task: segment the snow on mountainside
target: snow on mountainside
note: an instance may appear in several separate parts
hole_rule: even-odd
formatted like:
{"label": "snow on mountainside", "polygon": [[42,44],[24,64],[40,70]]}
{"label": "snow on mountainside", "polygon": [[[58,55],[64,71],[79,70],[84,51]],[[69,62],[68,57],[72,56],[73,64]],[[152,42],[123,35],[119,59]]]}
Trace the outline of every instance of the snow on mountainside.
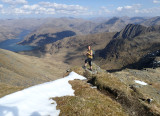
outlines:
{"label": "snow on mountainside", "polygon": [[68,82],[68,81],[76,79],[80,79],[81,80],[85,79],[85,77],[81,76],[74,72],[71,72],[67,77],[50,82],[34,86],[23,90],[6,96],[0,99],[0,116],[41,116],[41,115],[45,116],[50,115],[52,116],[59,115],[60,111],[55,109],[57,105],[56,102],[50,99],[52,97],[56,97],[69,96],[73,96],[74,94],[74,90],[73,90],[71,85]]}

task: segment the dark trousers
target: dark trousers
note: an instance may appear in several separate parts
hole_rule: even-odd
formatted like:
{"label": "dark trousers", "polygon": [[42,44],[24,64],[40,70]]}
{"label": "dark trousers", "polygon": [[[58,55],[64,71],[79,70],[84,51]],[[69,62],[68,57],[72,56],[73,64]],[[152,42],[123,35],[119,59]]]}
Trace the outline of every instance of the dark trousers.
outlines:
{"label": "dark trousers", "polygon": [[87,58],[85,61],[86,64],[88,61],[89,66],[92,66],[92,59],[91,58]]}

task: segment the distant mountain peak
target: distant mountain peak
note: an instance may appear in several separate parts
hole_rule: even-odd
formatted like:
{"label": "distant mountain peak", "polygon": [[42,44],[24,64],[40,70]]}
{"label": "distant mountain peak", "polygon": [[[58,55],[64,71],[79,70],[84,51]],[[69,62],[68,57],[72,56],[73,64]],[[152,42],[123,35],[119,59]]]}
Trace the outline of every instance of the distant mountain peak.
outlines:
{"label": "distant mountain peak", "polygon": [[141,34],[146,32],[147,31],[147,27],[141,25],[135,24],[128,24],[126,27],[119,32],[114,35],[113,38],[123,38],[124,39],[129,38],[133,38]]}
{"label": "distant mountain peak", "polygon": [[142,25],[149,26],[151,26],[160,25],[160,16],[156,16],[158,17],[154,17],[147,20],[142,23]]}
{"label": "distant mountain peak", "polygon": [[114,17],[110,19],[106,21],[105,21],[102,23],[101,23],[94,28],[91,32],[91,33],[104,32],[115,32],[119,31],[126,26],[125,20],[124,22],[122,19],[121,19],[117,17]]}
{"label": "distant mountain peak", "polygon": [[[120,20],[118,17],[114,17],[112,18],[105,23],[106,24],[114,24],[119,20]],[[122,21],[123,20],[121,20],[121,21]]]}

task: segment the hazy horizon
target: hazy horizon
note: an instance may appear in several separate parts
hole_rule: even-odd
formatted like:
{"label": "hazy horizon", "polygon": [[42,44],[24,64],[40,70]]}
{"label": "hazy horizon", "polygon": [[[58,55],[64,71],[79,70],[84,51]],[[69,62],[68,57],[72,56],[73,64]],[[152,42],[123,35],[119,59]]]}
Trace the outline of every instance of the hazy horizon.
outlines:
{"label": "hazy horizon", "polygon": [[70,16],[66,17],[68,16],[56,17],[50,17],[52,16],[48,17],[11,17],[13,18],[7,17],[0,17],[0,20],[14,20],[29,19],[36,19],[34,20],[38,19],[36,20],[41,19],[53,19],[66,18],[81,19],[88,20],[92,20],[101,19],[99,20],[103,19],[101,20],[107,19],[111,19],[116,17],[117,18],[126,18],[124,17],[129,18],[146,18],[147,19],[156,17],[160,17],[160,15],[158,16],[147,16],[149,17],[145,16],[135,16],[131,17],[127,16],[118,16],[104,17],[99,17],[101,16],[97,17],[99,16],[95,17],[68,17]]}

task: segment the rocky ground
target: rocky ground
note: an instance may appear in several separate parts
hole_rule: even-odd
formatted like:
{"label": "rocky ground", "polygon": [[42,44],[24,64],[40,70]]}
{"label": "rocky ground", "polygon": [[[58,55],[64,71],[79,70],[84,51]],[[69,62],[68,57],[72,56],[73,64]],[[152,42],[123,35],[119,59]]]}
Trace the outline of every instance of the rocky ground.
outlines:
{"label": "rocky ground", "polygon": [[[130,69],[126,69],[122,71],[113,73],[111,74],[113,75],[119,79],[120,79],[120,81],[124,83],[131,89],[136,93],[138,94],[138,98],[137,98],[140,102],[140,103],[144,104],[148,107],[153,111],[159,112],[157,113],[160,114],[160,68],[153,69],[151,68],[146,68],[148,69],[138,70]],[[148,85],[143,85],[136,83],[135,84],[135,80],[139,80],[146,83]]]}

